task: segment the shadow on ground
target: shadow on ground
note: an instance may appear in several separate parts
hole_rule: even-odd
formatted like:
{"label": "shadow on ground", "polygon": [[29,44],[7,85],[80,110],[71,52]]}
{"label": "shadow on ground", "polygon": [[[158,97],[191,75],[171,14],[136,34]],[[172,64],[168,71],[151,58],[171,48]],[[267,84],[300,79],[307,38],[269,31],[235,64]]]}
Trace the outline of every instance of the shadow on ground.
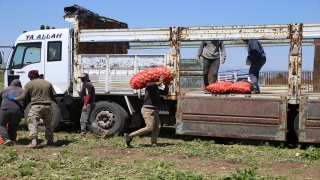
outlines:
{"label": "shadow on ground", "polygon": [[[159,138],[163,137],[171,139],[180,139],[184,141],[191,141],[199,139],[201,140],[214,141],[216,145],[217,144],[230,145],[236,144],[249,145],[257,146],[264,145],[269,144],[267,145],[284,148],[294,149],[299,147],[301,149],[306,149],[310,146],[312,146],[320,148],[320,144],[304,143],[298,142],[296,135],[293,133],[288,133],[287,138],[288,140],[285,142],[279,141],[257,140],[252,139],[230,138],[216,137],[185,135],[175,134],[175,127],[173,126],[163,126],[160,132]],[[145,136],[149,136],[151,135],[147,135]]]}

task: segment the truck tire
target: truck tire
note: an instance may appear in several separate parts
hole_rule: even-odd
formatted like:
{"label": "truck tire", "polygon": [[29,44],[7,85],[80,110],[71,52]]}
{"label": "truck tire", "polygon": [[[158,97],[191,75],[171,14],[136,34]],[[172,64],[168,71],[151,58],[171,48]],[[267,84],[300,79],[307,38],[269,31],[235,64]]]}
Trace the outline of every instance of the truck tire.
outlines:
{"label": "truck tire", "polygon": [[126,110],[121,106],[115,103],[114,104],[118,105],[118,106],[121,110],[123,114],[124,121],[124,125],[122,129],[119,131],[118,135],[122,135],[120,136],[124,135],[125,132],[129,127],[131,123],[130,118],[129,120],[129,116]]}
{"label": "truck tire", "polygon": [[294,130],[297,136],[299,137],[299,132],[298,134],[299,126],[299,114],[298,114],[295,119],[294,122]]}
{"label": "truck tire", "polygon": [[[52,110],[52,114],[53,112],[51,124],[53,130],[56,131],[61,127],[60,125],[59,127],[61,115],[60,114],[60,110],[57,104],[53,102],[51,104]],[[31,103],[29,103],[24,112],[25,122],[28,127],[29,122],[27,120],[28,115],[31,105]],[[41,118],[40,121],[38,125],[38,131],[45,131],[45,127]]]}
{"label": "truck tire", "polygon": [[114,135],[118,133],[120,135],[126,130],[128,122],[128,113],[119,105],[115,103],[106,101],[101,101],[96,103],[96,106],[91,115],[91,120],[95,123],[100,127],[108,131],[107,135],[110,136]]}

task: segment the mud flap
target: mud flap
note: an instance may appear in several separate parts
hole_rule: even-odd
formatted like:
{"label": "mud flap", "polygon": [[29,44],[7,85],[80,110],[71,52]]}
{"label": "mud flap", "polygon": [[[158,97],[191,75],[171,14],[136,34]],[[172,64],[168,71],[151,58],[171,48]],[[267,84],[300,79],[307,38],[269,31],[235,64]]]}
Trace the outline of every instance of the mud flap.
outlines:
{"label": "mud flap", "polygon": [[312,99],[312,97],[304,98],[306,97],[301,97],[300,101],[299,110],[299,118],[298,123],[299,127],[297,128],[298,140],[300,142],[320,143],[320,110],[319,112],[320,106],[320,99]]}

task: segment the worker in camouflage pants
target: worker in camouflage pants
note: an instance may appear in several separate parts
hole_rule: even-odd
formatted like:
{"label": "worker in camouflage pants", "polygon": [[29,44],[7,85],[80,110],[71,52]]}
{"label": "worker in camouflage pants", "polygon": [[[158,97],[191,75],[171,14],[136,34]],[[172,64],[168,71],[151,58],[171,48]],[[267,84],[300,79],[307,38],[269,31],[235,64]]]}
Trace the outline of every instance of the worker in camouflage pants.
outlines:
{"label": "worker in camouflage pants", "polygon": [[51,103],[53,103],[56,96],[56,93],[51,83],[43,79],[41,79],[39,73],[38,75],[38,70],[31,70],[28,74],[30,81],[25,85],[23,93],[17,97],[13,94],[8,95],[8,99],[16,101],[26,100],[30,95],[31,99],[31,106],[27,118],[29,131],[30,131],[29,135],[32,140],[27,147],[33,148],[37,147],[38,131],[38,125],[40,118],[43,119],[46,130],[45,133],[45,137],[48,141],[47,140],[47,145],[54,145],[53,138],[54,140],[52,125],[51,127],[52,115],[52,110]]}
{"label": "worker in camouflage pants", "polygon": [[46,128],[45,134],[45,138],[48,139],[53,140],[53,133],[51,125],[52,115],[52,110],[51,105],[37,104],[31,106],[27,119],[29,123],[29,125],[28,127],[30,132],[29,135],[31,139],[36,139],[38,134],[38,127],[37,127],[40,120],[40,116],[43,119],[44,125]]}

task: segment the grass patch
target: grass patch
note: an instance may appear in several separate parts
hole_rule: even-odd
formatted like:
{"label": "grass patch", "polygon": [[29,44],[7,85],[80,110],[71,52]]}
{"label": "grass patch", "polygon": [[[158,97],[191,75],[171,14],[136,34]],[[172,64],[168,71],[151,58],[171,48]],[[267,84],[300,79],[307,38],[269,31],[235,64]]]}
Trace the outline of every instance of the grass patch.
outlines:
{"label": "grass patch", "polygon": [[255,168],[249,168],[247,169],[237,169],[236,173],[231,174],[224,177],[223,180],[286,180],[287,178],[280,176],[271,176],[269,175],[265,177],[259,177],[257,172]]}
{"label": "grass patch", "polygon": [[[320,168],[319,147],[311,146],[305,149],[300,148],[290,149],[283,145],[275,146],[265,143],[258,145],[245,144],[229,141],[222,143],[217,139],[201,137],[183,136],[175,135],[171,129],[162,129],[159,140],[159,146],[154,148],[150,147],[150,136],[135,137],[132,142],[133,148],[125,148],[123,137],[119,136],[110,137],[104,140],[97,139],[94,134],[89,133],[86,138],[79,138],[79,127],[64,127],[69,130],[56,133],[54,135],[57,146],[51,147],[45,147],[44,132],[39,132],[40,144],[43,148],[33,149],[27,149],[24,143],[29,143],[28,136],[29,132],[22,121],[18,133],[18,140],[16,145],[11,147],[4,146],[0,146],[0,151],[5,153],[0,154],[0,177],[6,179],[130,179],[216,179],[220,180],[229,179],[285,179],[306,178],[311,174],[306,171]],[[287,165],[287,169],[283,168]]]}
{"label": "grass patch", "polygon": [[2,72],[0,72],[0,89],[1,91],[4,87],[4,73]]}
{"label": "grass patch", "polygon": [[301,158],[305,159],[316,160],[320,160],[320,149],[313,146],[308,147],[301,155]]}
{"label": "grass patch", "polygon": [[0,165],[2,165],[13,162],[18,159],[18,155],[17,150],[12,147],[9,148],[8,148],[4,151],[5,153],[0,156]]}

